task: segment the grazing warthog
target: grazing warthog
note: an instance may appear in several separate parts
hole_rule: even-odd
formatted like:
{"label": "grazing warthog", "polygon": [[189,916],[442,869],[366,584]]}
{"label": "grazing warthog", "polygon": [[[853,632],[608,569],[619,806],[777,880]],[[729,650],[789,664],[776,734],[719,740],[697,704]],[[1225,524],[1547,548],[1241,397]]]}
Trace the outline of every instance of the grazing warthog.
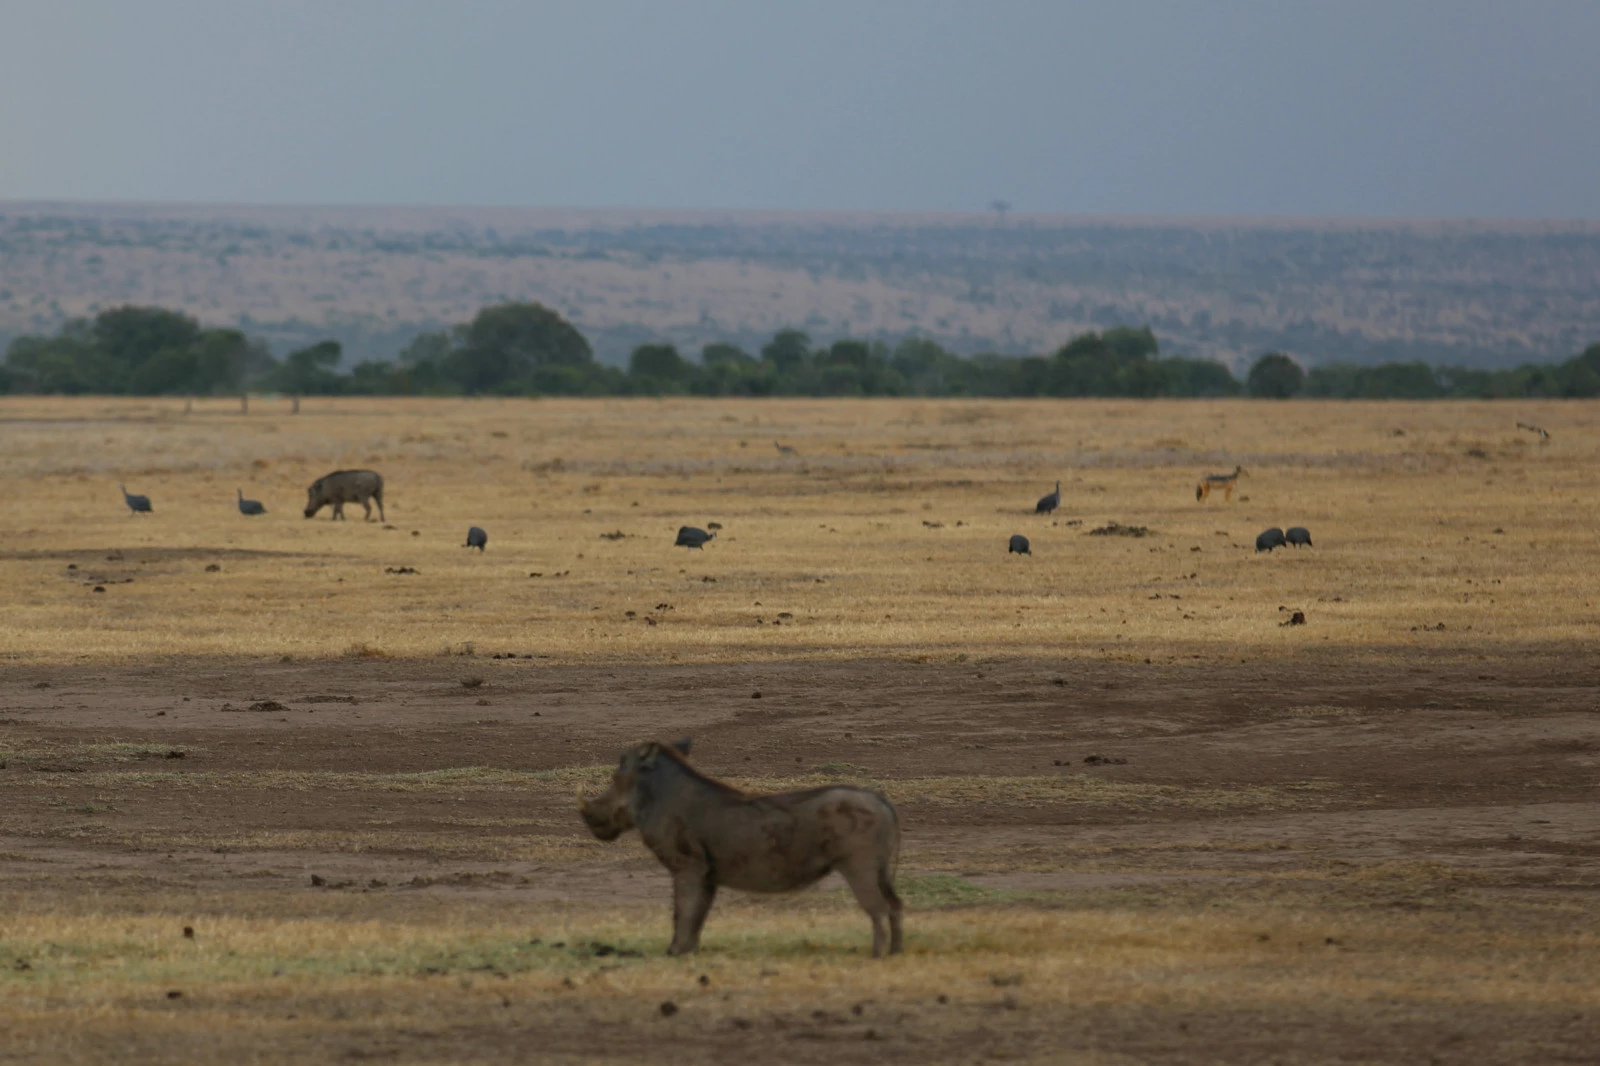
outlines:
{"label": "grazing warthog", "polygon": [[382,476],[371,470],[344,470],[330,473],[312,483],[308,489],[308,499],[304,514],[307,519],[311,518],[325,505],[332,505],[332,519],[339,520],[344,518],[343,503],[362,503],[365,513],[365,520],[371,520],[371,502],[376,502],[381,520],[386,521],[383,508],[383,481]]}
{"label": "grazing warthog", "polygon": [[608,842],[633,827],[674,878],[674,935],[667,954],[680,955],[697,951],[701,932],[719,885],[754,892],[780,892],[803,888],[837,869],[872,920],[875,958],[902,951],[902,905],[892,883],[899,842],[898,820],[893,806],[878,792],[844,785],[755,797],[702,775],[686,761],[688,739],[673,746],[651,741],[624,750],[607,792],[591,800],[578,796],[581,816],[595,837]]}

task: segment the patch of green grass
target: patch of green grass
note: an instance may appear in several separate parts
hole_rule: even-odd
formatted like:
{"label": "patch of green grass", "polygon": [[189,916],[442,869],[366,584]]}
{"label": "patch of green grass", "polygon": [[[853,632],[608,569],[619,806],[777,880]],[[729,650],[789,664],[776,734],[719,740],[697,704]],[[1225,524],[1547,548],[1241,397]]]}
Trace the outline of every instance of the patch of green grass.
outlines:
{"label": "patch of green grass", "polygon": [[920,876],[905,876],[897,879],[896,888],[905,903],[913,908],[936,908],[1008,902],[1021,897],[1017,892],[985,887],[953,874],[932,874]]}

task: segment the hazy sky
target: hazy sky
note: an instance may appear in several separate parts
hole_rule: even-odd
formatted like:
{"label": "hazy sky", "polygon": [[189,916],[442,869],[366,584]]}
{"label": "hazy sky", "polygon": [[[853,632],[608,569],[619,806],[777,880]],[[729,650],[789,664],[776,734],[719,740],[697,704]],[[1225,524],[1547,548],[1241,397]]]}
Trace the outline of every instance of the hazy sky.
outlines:
{"label": "hazy sky", "polygon": [[681,2],[666,0],[463,2],[389,0],[0,0],[0,197],[232,202],[928,210],[981,210],[995,197],[1031,212],[1599,218],[1600,202],[1600,0],[1180,0]]}

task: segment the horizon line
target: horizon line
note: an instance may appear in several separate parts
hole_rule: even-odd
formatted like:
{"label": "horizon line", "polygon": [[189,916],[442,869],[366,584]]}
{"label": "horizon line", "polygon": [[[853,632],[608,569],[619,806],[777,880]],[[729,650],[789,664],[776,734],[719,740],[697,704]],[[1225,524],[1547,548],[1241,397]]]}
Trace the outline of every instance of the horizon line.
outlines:
{"label": "horizon line", "polygon": [[1430,227],[1473,229],[1600,229],[1600,219],[1571,217],[1320,215],[1272,214],[1159,214],[1021,211],[1016,209],[918,210],[867,208],[836,208],[666,207],[503,204],[371,203],[47,198],[0,198],[0,214],[99,210],[140,212],[279,213],[309,212],[491,215],[495,214],[546,215],[570,219],[588,218],[589,226],[609,221],[647,217],[755,222],[836,223],[864,220],[935,223],[940,221],[985,222],[1000,228],[1030,224],[1057,227],[1080,225],[1207,228],[1319,228],[1340,229]]}

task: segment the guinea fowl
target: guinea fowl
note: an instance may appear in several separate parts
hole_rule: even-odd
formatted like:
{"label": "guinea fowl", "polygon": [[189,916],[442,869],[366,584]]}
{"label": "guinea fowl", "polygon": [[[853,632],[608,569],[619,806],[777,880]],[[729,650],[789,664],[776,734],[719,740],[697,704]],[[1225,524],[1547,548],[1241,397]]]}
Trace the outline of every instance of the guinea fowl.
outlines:
{"label": "guinea fowl", "polygon": [[238,496],[238,508],[241,514],[249,516],[261,515],[267,513],[264,505],[257,500],[247,499],[242,496],[242,489],[236,489]]}
{"label": "guinea fowl", "polygon": [[1275,548],[1285,546],[1287,542],[1282,529],[1275,527],[1262,532],[1256,539],[1256,552],[1269,552]]}
{"label": "guinea fowl", "polygon": [[133,513],[152,513],[153,509],[150,498],[146,495],[132,494],[127,492],[125,485],[119,485],[127,505]]}
{"label": "guinea fowl", "polygon": [[710,540],[715,538],[716,534],[696,527],[684,526],[678,530],[674,545],[694,549],[703,549],[704,544]]}
{"label": "guinea fowl", "polygon": [[1042,497],[1036,503],[1036,514],[1048,514],[1057,509],[1060,503],[1060,482],[1056,480],[1055,489],[1052,493]]}

